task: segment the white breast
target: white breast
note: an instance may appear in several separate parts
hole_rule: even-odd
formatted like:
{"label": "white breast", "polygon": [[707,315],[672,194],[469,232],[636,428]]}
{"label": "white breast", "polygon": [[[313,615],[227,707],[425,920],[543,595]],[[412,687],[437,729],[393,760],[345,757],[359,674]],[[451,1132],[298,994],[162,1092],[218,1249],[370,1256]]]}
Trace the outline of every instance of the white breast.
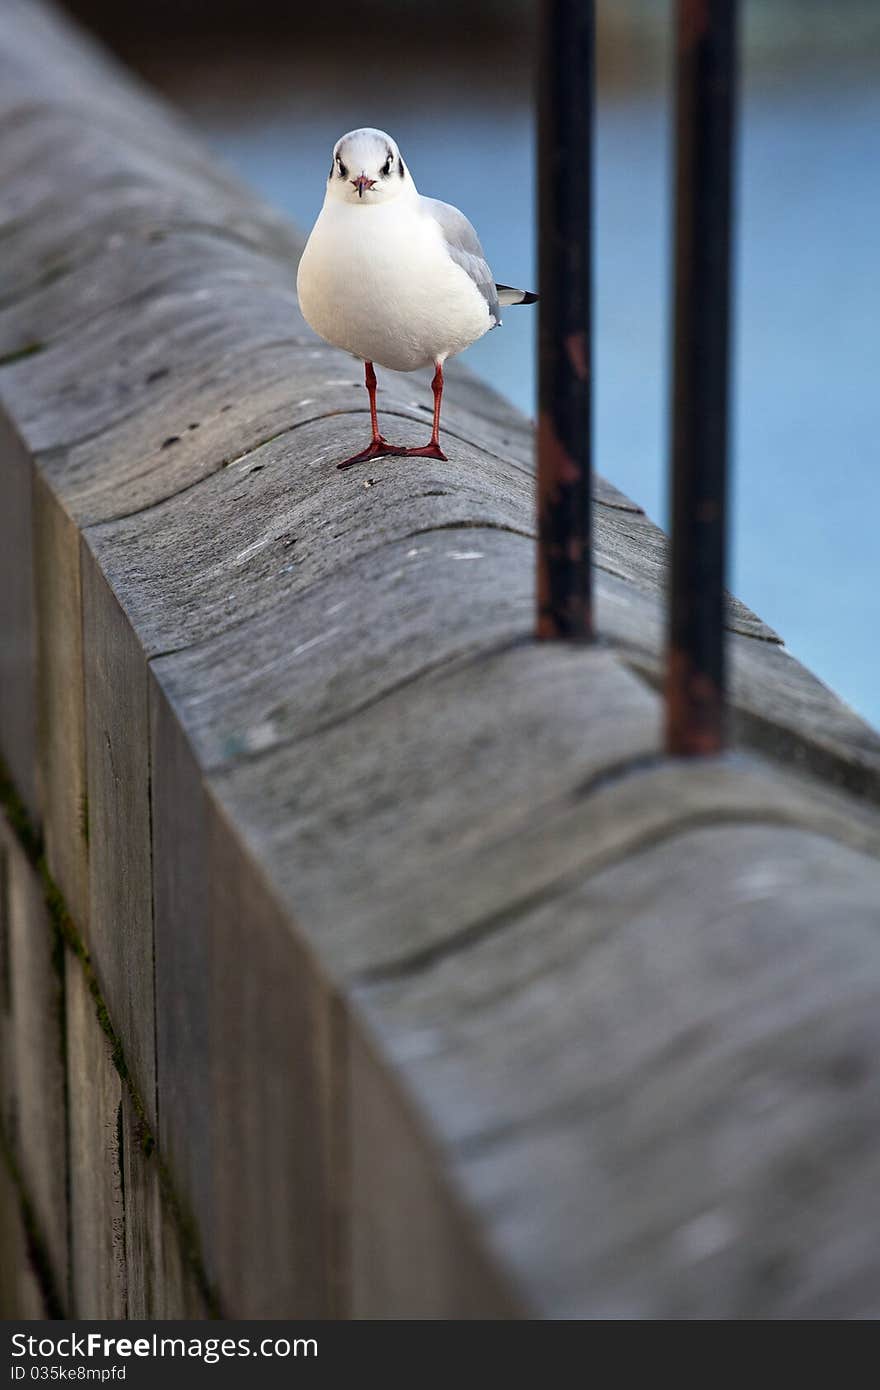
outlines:
{"label": "white breast", "polygon": [[300,262],[297,283],[300,306],[307,323],[325,340],[359,357],[394,370],[412,371],[462,351],[494,325],[487,303],[469,275],[448,256],[438,223],[409,201],[399,197],[387,203],[359,206],[328,199],[313,229]]}

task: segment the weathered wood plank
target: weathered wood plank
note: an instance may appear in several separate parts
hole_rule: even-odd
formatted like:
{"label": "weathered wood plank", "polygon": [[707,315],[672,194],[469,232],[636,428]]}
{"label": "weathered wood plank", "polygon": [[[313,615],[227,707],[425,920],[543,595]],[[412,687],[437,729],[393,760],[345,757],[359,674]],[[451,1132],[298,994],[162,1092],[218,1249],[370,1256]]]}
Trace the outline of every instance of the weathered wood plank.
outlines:
{"label": "weathered wood plank", "polygon": [[208,809],[200,771],[188,744],[152,677],[149,690],[150,720],[152,849],[157,1090],[159,1097],[159,1148],[199,1230],[205,1232],[209,1266],[215,1268],[211,1239],[214,1204],[216,1149],[212,1130],[210,1005],[213,964],[211,955],[207,827]]}
{"label": "weathered wood plank", "polygon": [[[731,679],[732,723],[740,741],[791,765],[802,767],[876,802],[880,797],[880,739],[873,729],[783,648],[733,632],[729,640]],[[662,680],[665,625],[661,595],[641,591],[611,575],[600,574],[598,587],[599,621],[611,640],[620,645],[633,667],[659,686]]]}
{"label": "weathered wood plank", "polygon": [[123,612],[85,544],[81,541],[83,612],[82,623],[85,670],[86,751],[89,825],[89,898],[88,945],[115,1028],[124,1040],[126,1059],[153,1126],[156,1120],[149,730],[147,675],[140,647]]}
{"label": "weathered wood plank", "polygon": [[73,1101],[69,1112],[72,1313],[76,1318],[104,1319],[125,1318],[127,1306],[124,1191],[121,1143],[123,1120],[123,1093],[120,1078],[112,1062],[109,1041],[97,1021],[95,1005],[78,960],[66,956],[66,1003],[68,1086]]}
{"label": "weathered wood plank", "polygon": [[[603,539],[603,533],[606,529],[604,515],[600,529],[600,553],[604,542],[608,543],[611,552],[606,563],[619,567],[622,557],[627,560],[629,577],[638,579],[638,574],[633,575],[631,563],[637,560],[643,571],[641,577],[650,579],[653,572],[655,582],[659,572],[659,563],[652,555],[662,543],[659,539],[659,533],[643,520],[639,521],[637,512],[623,509],[622,514],[624,519],[628,516],[637,518],[636,532],[630,533],[624,532],[616,536],[610,534]],[[503,408],[496,402],[495,407],[483,406],[487,419],[491,420],[491,429],[501,429],[501,439],[507,441],[508,452],[512,445],[516,454],[522,447],[524,457],[528,452],[528,436],[523,430],[521,421],[517,422],[509,410],[507,425],[497,423],[503,418]],[[734,627],[765,637],[772,634],[743,609],[733,611],[732,620]],[[398,383],[391,379],[392,389],[403,391],[409,398],[413,396],[412,382]],[[467,384],[467,378],[465,374],[458,378],[460,384],[459,388],[463,398],[471,388]],[[183,486],[188,486],[192,480],[191,474],[182,478]],[[143,496],[133,499],[134,505],[143,505]],[[618,507],[609,507],[609,512],[622,510]],[[453,418],[452,427],[454,434],[456,423]],[[451,403],[454,412],[455,401],[453,396]],[[607,524],[613,529],[614,519]],[[201,449],[201,442],[192,448]],[[798,737],[803,737],[803,731],[799,730]],[[251,438],[248,448],[255,441]],[[176,477],[181,477],[175,469]],[[859,736],[854,735],[856,743]],[[471,419],[469,427],[474,425]],[[408,409],[413,409],[410,402]]]}
{"label": "weathered wood plank", "polygon": [[56,107],[33,91],[14,121],[0,119],[0,228],[6,253],[0,278],[0,303],[14,306],[66,280],[101,257],[107,258],[111,290],[114,262],[127,240],[148,235],[154,248],[172,231],[199,233],[236,251],[259,250],[263,265],[263,277],[295,259],[302,241],[277,214],[248,195],[227,175],[221,175],[200,150],[194,165],[184,159],[180,129],[153,148],[143,148],[130,132],[102,126],[89,102],[82,110]]}
{"label": "weathered wood plank", "polygon": [[[559,835],[567,809],[578,807],[581,789],[631,761],[656,755],[660,740],[656,700],[605,651],[524,645],[483,655],[393,689],[385,699],[301,742],[273,749],[217,775],[214,784],[233,818],[245,821],[283,894],[297,905],[297,921],[334,971],[346,978],[407,952],[429,949],[486,912],[502,913],[540,881],[541,857],[583,855],[590,847]],[[516,718],[509,717],[515,690]]]}
{"label": "weathered wood plank", "polygon": [[[599,515],[596,528],[596,564],[639,590],[652,595],[665,595],[668,564],[668,541],[663,532],[643,514],[633,514],[618,508],[610,508]],[[737,599],[727,595],[726,622],[729,629],[765,641],[779,643],[780,637]]]}
{"label": "weathered wood plank", "polygon": [[[41,182],[18,182],[28,195],[0,202],[0,230],[5,251],[0,286],[4,339],[20,321],[35,318],[34,328],[45,340],[58,338],[77,324],[127,297],[121,273],[128,258],[135,282],[164,263],[166,273],[185,264],[182,254],[195,240],[202,243],[207,258],[227,252],[230,264],[258,272],[263,283],[272,278],[282,279],[286,268],[295,261],[299,245],[292,236],[284,255],[255,229],[241,224],[228,197],[209,189],[194,197],[192,182],[178,174],[172,181],[161,179],[162,164],[136,169],[108,158],[103,145],[94,150],[91,162],[110,163],[77,197],[77,180],[82,181],[83,140],[91,137],[68,127],[61,150],[55,130],[41,131],[36,150],[22,152],[25,165],[35,155],[40,162]],[[0,144],[0,169],[9,164],[8,141]],[[96,282],[95,271],[104,268],[107,280]],[[138,248],[141,252],[140,264],[133,255]],[[16,177],[14,168],[5,177]]]}
{"label": "weathered wood plank", "polygon": [[84,692],[79,530],[62,509],[57,497],[38,474],[34,478],[33,510],[38,656],[39,771],[43,802],[43,828],[48,866],[81,930],[86,930],[89,918],[89,809],[86,780]]}
{"label": "weathered wood plank", "polygon": [[[313,418],[314,397],[309,395],[309,372],[304,373],[302,393],[292,400],[289,385],[294,362],[282,340],[290,328],[280,324],[274,335],[263,326],[250,345],[245,334],[228,333],[228,341],[197,353],[184,353],[180,362],[171,359],[158,340],[151,355],[138,370],[136,389],[142,388],[142,399],[110,429],[79,438],[70,448],[59,446],[43,459],[45,472],[65,478],[65,492],[82,525],[149,508],[201,481],[300,421]],[[108,455],[120,460],[117,472],[109,477],[105,466]],[[314,375],[320,370],[321,362],[313,360]],[[331,375],[325,363],[323,379]]]}
{"label": "weathered wood plank", "polygon": [[361,1003],[406,1086],[447,1141],[456,1181],[474,1204],[499,1256],[524,1281],[531,1305],[555,1317],[870,1317],[878,1314],[880,1233],[873,1201],[875,1137],[880,1116],[877,860],[795,831],[764,826],[689,829],[565,888],[472,945],[413,975],[362,992]]}
{"label": "weathered wood plank", "polygon": [[[528,634],[533,608],[532,549],[528,538],[482,527],[429,529],[370,551],[300,591],[297,583],[308,549],[301,549],[303,537],[278,525],[278,536],[257,542],[255,553],[278,560],[279,591],[273,605],[249,619],[245,634],[240,622],[192,647],[154,661],[154,670],[184,711],[188,729],[204,765],[210,769],[291,741],[298,741],[378,700],[382,695],[436,667]],[[468,602],[460,603],[460,571],[468,573]],[[604,604],[605,586],[600,581],[600,604]]]}
{"label": "weathered wood plank", "polygon": [[[880,845],[880,818],[867,812],[854,816],[850,803],[828,792],[736,762],[683,770],[666,762],[642,773],[639,763],[659,756],[658,706],[634,681],[628,684],[608,653],[551,652],[525,646],[411,683],[356,716],[301,743],[273,749],[217,776],[217,786],[232,813],[250,826],[281,887],[297,905],[301,929],[314,932],[327,959],[346,974],[436,949],[484,920],[494,920],[590,861],[625,854],[645,838],[687,817],[768,817],[821,830],[876,852]],[[505,702],[516,691],[516,721],[505,721]]]}
{"label": "weathered wood plank", "polygon": [[[302,538],[279,529],[279,535],[261,547],[265,558],[274,555],[282,585],[273,604],[247,621],[246,641],[239,623],[197,645],[152,662],[152,670],[184,717],[202,767],[214,770],[285,743],[299,742],[373,704],[392,691],[440,667],[517,640],[528,627],[532,606],[529,541],[506,532],[476,528],[429,531],[385,543],[300,591],[295,587]],[[468,573],[468,603],[458,600],[461,572]]]}
{"label": "weathered wood plank", "polygon": [[[159,688],[152,689],[154,867],[156,886],[156,997],[161,1148],[196,1220],[209,1278],[217,1284],[222,1303],[252,1317],[329,1315],[331,1299],[329,1154],[335,1066],[325,1053],[330,1045],[330,1008],[310,960],[288,931],[287,920],[202,786],[202,775]],[[242,930],[247,934],[247,965],[242,969]]]}
{"label": "weathered wood plank", "polygon": [[5,1163],[0,1160],[0,1228],[3,1232],[3,1239],[0,1243],[0,1317],[8,1321],[45,1319],[48,1315],[30,1255],[27,1232],[23,1219],[19,1194]]}
{"label": "weathered wood plank", "polygon": [[34,823],[40,823],[37,778],[36,709],[36,630],[32,528],[32,466],[17,431],[0,409],[0,512],[4,525],[4,542],[0,547],[0,672],[0,752]]}
{"label": "weathered wood plank", "polygon": [[[33,0],[5,0],[6,17],[0,60],[0,126],[3,150],[21,155],[16,136],[31,125],[53,123],[57,129],[51,144],[55,149],[73,129],[77,135],[73,159],[96,136],[103,142],[103,159],[96,164],[99,172],[122,160],[124,166],[151,157],[164,185],[188,179],[229,197],[232,213],[247,221],[262,241],[279,246],[290,245],[290,229],[282,217],[243,188],[241,183],[212,159],[184,121],[170,111],[164,103],[110,61],[104,51],[50,7]],[[90,173],[96,172],[95,158],[86,161]],[[33,181],[39,181],[39,160]]]}
{"label": "weathered wood plank", "polygon": [[203,1320],[213,1316],[203,1296],[198,1282],[184,1256],[179,1230],[167,1208],[162,1206],[162,1252],[163,1258],[161,1287],[162,1303],[161,1310],[153,1316],[171,1319]]}
{"label": "weathered wood plank", "polygon": [[426,1138],[415,1131],[411,1112],[396,1091],[384,1065],[376,1062],[357,1031],[351,1038],[350,1078],[352,1151],[351,1156],[351,1259],[352,1283],[350,1316],[357,1319],[395,1318],[506,1319],[523,1315],[523,1306],[497,1266],[486,1260],[479,1233],[464,1219],[457,1202],[425,1156]]}
{"label": "weathered wood plank", "polygon": [[[3,394],[15,402],[16,416],[30,448],[38,454],[95,435],[135,413],[152,383],[146,379],[155,371],[193,363],[196,353],[204,364],[235,348],[240,354],[291,335],[295,302],[291,290],[274,289],[270,314],[260,316],[254,289],[230,272],[225,285],[218,274],[213,283],[215,294],[222,285],[225,290],[222,306],[212,302],[211,281],[194,274],[131,317],[122,303],[81,326],[73,342],[62,339],[35,356],[4,368]],[[232,324],[238,318],[238,338]]]}
{"label": "weathered wood plank", "polygon": [[[329,1195],[332,1167],[325,1145],[330,1137],[328,1077],[335,1078],[339,1063],[322,1052],[333,1036],[326,1017],[329,1002],[316,977],[310,951],[290,932],[288,919],[230,827],[215,813],[210,823],[211,1088],[211,1131],[215,1152],[212,1224],[202,1233],[217,1257],[214,1274],[223,1306],[236,1309],[245,1317],[322,1317],[330,1315],[331,1205]],[[242,930],[248,946],[246,968],[242,964]]]}
{"label": "weathered wood plank", "polygon": [[165,1283],[163,1242],[165,1234],[165,1222],[162,1210],[157,1150],[134,1107],[130,1094],[124,1089],[121,1098],[120,1126],[121,1148],[120,1165],[123,1181],[124,1205],[124,1249],[126,1276],[126,1317],[134,1320],[187,1315],[182,1308],[168,1310]]}
{"label": "weathered wood plank", "polygon": [[[340,450],[353,447],[367,418],[366,413],[308,422],[144,514],[89,528],[89,542],[124,603],[137,603],[139,632],[149,655],[182,647],[269,610],[290,589],[300,590],[392,539],[412,536],[415,549],[422,531],[480,525],[521,530],[531,515],[531,490],[525,481],[511,481],[500,464],[466,447],[455,469],[420,459],[418,468],[394,466],[378,474],[374,487],[334,468]],[[183,533],[187,536],[186,560],[177,548]],[[295,555],[288,555],[284,542],[295,538]]]}
{"label": "weathered wood plank", "polygon": [[[46,765],[56,788],[79,757],[64,724],[84,704],[91,852],[87,934],[112,1019],[154,1126],[166,1168],[195,1221],[209,1277],[229,1310],[242,1315],[563,1313],[758,1307],[867,1310],[876,1270],[858,1214],[869,1202],[866,1155],[876,1134],[875,1041],[879,819],[866,805],[813,781],[734,759],[694,768],[661,759],[657,695],[666,542],[640,511],[609,484],[597,484],[600,622],[613,650],[539,649],[529,640],[533,495],[531,426],[458,367],[449,372],[449,463],[384,461],[358,477],[334,469],[365,434],[367,407],[356,366],[306,333],[292,293],[296,238],[234,186],[146,97],[129,100],[118,75],[87,98],[103,60],[57,36],[45,9],[12,3],[12,35],[0,50],[0,227],[13,280],[0,310],[0,341],[16,353],[34,332],[42,350],[0,365],[0,394],[30,453],[15,507],[41,558],[42,667],[77,672],[75,623],[82,598],[84,692],[65,691]],[[93,1281],[73,1311],[206,1309],[178,1221],[158,1205],[155,1161],[144,1153],[76,962],[69,963],[71,1126],[74,1277]],[[741,606],[729,606],[739,738],[876,798],[880,743]],[[389,435],[416,442],[427,430],[425,379],[382,374],[380,407]],[[752,1066],[783,1095],[763,1134],[741,1095]],[[845,1229],[860,1287],[846,1283],[833,1246]],[[789,1260],[783,1222],[761,1220],[773,1204],[789,1214],[799,1244]],[[13,726],[34,671],[19,658]],[[34,624],[20,592],[12,606],[30,643]],[[748,1247],[766,1227],[766,1263],[756,1263]],[[815,1152],[822,1161],[800,1186],[798,1164]],[[32,466],[38,507],[26,517]]]}
{"label": "weathered wood plank", "polygon": [[3,1127],[27,1184],[34,1217],[51,1268],[52,1280],[60,1298],[65,1299],[68,1279],[66,1124],[64,1057],[64,991],[58,945],[54,939],[40,881],[4,818],[0,816],[0,953],[2,957]]}
{"label": "weathered wood plank", "polygon": [[[115,186],[85,203],[66,204],[64,209],[45,208],[54,236],[40,256],[41,270],[38,282],[28,287],[23,281],[24,267],[34,265],[33,232],[27,225],[20,250],[21,270],[10,264],[11,233],[3,237],[7,263],[0,284],[0,359],[43,349],[65,338],[75,338],[93,319],[126,305],[132,313],[145,299],[168,293],[179,282],[197,275],[203,284],[220,286],[234,273],[239,280],[266,278],[266,254],[241,245],[219,226],[200,231],[192,216],[179,218],[183,226],[177,228],[167,214],[160,216],[155,195],[140,186],[127,196]],[[63,214],[71,206],[79,217]]]}

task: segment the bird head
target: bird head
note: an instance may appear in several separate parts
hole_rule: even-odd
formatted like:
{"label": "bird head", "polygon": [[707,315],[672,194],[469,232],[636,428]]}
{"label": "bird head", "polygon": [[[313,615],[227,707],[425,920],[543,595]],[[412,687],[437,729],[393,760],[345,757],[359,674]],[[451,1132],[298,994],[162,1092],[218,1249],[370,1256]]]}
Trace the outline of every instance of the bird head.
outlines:
{"label": "bird head", "polygon": [[327,183],[327,197],[362,206],[371,206],[414,191],[414,185],[395,141],[384,132],[371,128],[362,128],[345,134],[336,144]]}

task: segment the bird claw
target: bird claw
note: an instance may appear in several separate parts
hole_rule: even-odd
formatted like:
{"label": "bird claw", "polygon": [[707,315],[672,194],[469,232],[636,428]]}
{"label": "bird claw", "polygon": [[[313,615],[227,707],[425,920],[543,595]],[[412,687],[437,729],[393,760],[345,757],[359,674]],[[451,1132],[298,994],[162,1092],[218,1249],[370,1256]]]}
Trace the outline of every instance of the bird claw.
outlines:
{"label": "bird claw", "polygon": [[442,451],[438,443],[431,441],[425,446],[406,448],[400,451],[405,457],[423,457],[436,459],[442,461],[448,461],[446,456]]}
{"label": "bird claw", "polygon": [[387,456],[402,455],[408,453],[405,448],[389,444],[384,438],[380,437],[371,442],[366,449],[337,465],[337,469],[344,470],[364,462]]}
{"label": "bird claw", "polygon": [[337,469],[344,470],[364,462],[386,456],[413,457],[422,457],[448,461],[437,442],[431,440],[427,445],[416,447],[405,447],[391,445],[381,437],[371,443],[365,450],[337,465]]}

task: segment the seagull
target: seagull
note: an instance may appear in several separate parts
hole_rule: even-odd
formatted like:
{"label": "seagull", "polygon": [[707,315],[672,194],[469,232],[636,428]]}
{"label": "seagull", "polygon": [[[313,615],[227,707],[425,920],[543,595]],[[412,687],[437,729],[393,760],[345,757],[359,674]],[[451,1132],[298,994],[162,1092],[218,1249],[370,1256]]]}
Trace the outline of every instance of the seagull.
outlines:
{"label": "seagull", "polygon": [[[439,441],[444,362],[501,324],[500,307],[536,302],[536,294],[496,283],[475,230],[461,211],[451,205],[419,194],[395,140],[376,128],[361,128],[343,135],[335,145],[322,209],[307,241],[298,269],[297,288],[300,308],[308,324],[321,338],[363,360],[373,436],[366,449],[337,465],[341,470],[386,455],[419,456],[445,460]],[[407,373],[433,364],[433,427],[429,444],[412,449],[389,444],[378,430],[375,365]]]}

